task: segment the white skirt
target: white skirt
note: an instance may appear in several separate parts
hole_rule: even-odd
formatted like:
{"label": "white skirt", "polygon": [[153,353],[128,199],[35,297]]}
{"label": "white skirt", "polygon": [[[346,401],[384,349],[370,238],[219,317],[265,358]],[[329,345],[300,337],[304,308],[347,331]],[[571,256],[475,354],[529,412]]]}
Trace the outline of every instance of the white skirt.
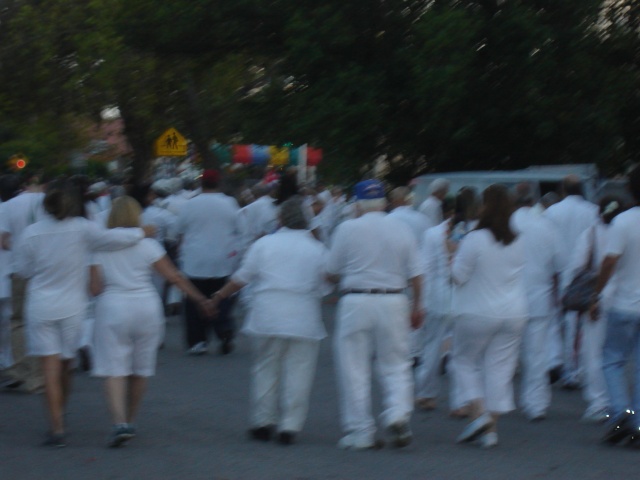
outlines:
{"label": "white skirt", "polygon": [[126,296],[115,293],[106,293],[97,298],[93,343],[93,375],[103,377],[127,376],[131,375],[144,376],[152,376],[155,372],[157,351],[163,338],[165,321],[160,297],[155,293],[134,297]]}

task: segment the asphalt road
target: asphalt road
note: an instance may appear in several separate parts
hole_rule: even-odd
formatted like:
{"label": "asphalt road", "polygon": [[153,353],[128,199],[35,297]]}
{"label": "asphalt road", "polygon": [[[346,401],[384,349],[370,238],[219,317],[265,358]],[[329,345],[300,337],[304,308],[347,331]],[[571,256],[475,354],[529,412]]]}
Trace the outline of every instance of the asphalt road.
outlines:
{"label": "asphalt road", "polygon": [[[539,423],[530,423],[516,411],[501,420],[499,446],[491,451],[453,442],[465,422],[448,418],[445,405],[431,413],[415,412],[413,420],[414,443],[405,449],[386,448],[378,451],[353,452],[337,450],[336,444],[341,436],[330,338],[323,342],[307,425],[294,446],[252,442],[247,438],[250,350],[247,338],[239,337],[235,353],[224,357],[214,352],[202,357],[188,357],[183,352],[180,319],[173,317],[168,321],[166,347],[160,352],[157,376],[153,378],[137,424],[139,434],[128,446],[118,449],[104,448],[111,422],[103,399],[101,381],[78,372],[68,413],[69,445],[63,449],[50,449],[38,446],[46,427],[41,397],[14,393],[0,393],[0,480],[27,479],[184,479],[239,480],[454,479],[637,479],[640,451],[602,446],[599,441],[603,428],[578,423],[585,406],[579,393],[556,389],[548,419]],[[326,305],[327,326],[332,330],[333,306]]]}

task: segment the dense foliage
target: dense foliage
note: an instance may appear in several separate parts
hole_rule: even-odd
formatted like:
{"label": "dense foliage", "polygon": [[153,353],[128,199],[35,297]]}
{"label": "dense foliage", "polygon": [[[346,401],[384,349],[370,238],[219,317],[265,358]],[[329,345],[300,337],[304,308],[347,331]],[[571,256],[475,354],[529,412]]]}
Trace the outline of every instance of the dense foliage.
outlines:
{"label": "dense foliage", "polygon": [[60,166],[86,141],[77,125],[85,121],[96,121],[105,106],[118,106],[125,123],[125,132],[134,150],[134,172],[141,176],[150,160],[152,140],[167,126],[177,127],[193,141],[207,163],[216,161],[210,150],[211,143],[308,144],[324,148],[323,175],[329,180],[362,176],[381,155],[392,161],[391,181],[402,182],[422,171],[466,169],[519,168],[533,164],[597,162],[605,173],[615,173],[640,157],[639,36],[640,0],[346,0],[187,0],[156,2],[149,0],[3,0],[0,11],[0,161],[21,151],[39,165]]}

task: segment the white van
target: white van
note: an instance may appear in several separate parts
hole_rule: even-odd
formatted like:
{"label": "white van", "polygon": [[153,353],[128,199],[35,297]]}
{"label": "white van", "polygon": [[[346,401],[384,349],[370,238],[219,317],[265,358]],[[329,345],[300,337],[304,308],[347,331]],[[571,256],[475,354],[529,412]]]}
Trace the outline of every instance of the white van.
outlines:
{"label": "white van", "polygon": [[474,187],[480,195],[486,187],[492,184],[502,184],[513,190],[517,184],[529,183],[536,200],[545,194],[552,191],[559,192],[560,185],[564,177],[570,174],[579,175],[583,181],[586,198],[595,202],[599,183],[598,170],[594,164],[577,164],[571,165],[533,166],[526,169],[510,171],[471,171],[438,173],[423,175],[414,179],[412,183],[414,199],[413,204],[416,209],[426,199],[429,193],[429,186],[434,179],[444,178],[450,181],[450,194],[455,194],[463,187]]}

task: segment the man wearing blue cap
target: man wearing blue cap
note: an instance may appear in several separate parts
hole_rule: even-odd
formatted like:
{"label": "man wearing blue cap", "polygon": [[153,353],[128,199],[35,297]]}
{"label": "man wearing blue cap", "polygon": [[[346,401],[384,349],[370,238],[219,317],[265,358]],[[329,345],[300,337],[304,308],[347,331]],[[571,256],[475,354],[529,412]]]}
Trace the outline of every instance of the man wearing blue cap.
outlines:
{"label": "man wearing blue cap", "polygon": [[[422,322],[421,299],[421,266],[418,256],[416,240],[409,227],[401,221],[385,214],[386,201],[383,184],[376,180],[366,180],[357,184],[355,188],[357,218],[345,221],[335,230],[328,262],[328,271],[333,281],[340,281],[340,288],[343,294],[338,306],[335,339],[334,343],[340,399],[342,425],[346,434],[338,444],[338,448],[358,450],[373,448],[379,445],[375,439],[376,425],[371,413],[371,372],[373,360],[383,389],[383,410],[381,420],[394,446],[401,447],[408,445],[412,439],[409,422],[413,407],[413,383],[410,356],[410,329],[419,327]],[[413,293],[412,306],[404,292],[409,283]]]}

